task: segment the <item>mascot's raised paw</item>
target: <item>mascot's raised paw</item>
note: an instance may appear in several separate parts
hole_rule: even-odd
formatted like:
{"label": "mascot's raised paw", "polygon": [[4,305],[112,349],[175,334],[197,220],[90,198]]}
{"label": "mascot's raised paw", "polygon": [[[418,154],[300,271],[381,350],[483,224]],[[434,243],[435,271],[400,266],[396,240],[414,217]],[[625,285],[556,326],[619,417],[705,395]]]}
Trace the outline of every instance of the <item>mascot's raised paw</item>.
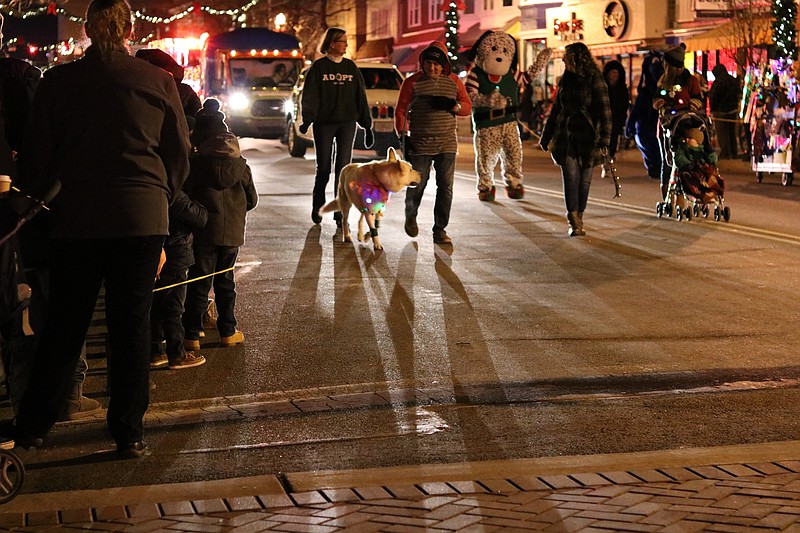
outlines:
{"label": "mascot's raised paw", "polygon": [[509,104],[509,99],[498,91],[493,91],[489,96],[488,102],[489,106],[493,109],[503,109]]}

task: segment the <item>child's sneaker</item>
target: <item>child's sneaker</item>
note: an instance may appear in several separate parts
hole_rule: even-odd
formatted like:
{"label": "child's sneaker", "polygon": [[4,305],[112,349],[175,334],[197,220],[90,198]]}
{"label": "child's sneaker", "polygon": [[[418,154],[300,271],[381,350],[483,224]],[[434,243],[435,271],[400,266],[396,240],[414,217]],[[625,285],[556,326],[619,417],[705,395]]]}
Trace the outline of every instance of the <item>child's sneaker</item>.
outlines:
{"label": "child's sneaker", "polygon": [[220,336],[220,342],[222,346],[229,347],[239,344],[244,343],[245,337],[241,331],[237,330],[230,336]]}
{"label": "child's sneaker", "polygon": [[172,360],[169,361],[169,368],[173,370],[190,368],[202,365],[207,361],[203,355],[196,355],[192,352],[188,350],[181,358]]}

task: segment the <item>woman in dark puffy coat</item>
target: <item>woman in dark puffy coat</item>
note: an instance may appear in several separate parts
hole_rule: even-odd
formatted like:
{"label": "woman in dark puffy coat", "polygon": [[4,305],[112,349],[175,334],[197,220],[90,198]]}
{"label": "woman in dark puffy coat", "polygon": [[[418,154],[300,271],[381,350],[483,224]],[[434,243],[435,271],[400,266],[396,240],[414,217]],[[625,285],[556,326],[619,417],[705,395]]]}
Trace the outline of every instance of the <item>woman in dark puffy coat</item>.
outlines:
{"label": "woman in dark puffy coat", "polygon": [[203,315],[208,308],[208,296],[213,282],[217,313],[217,328],[222,346],[232,346],[244,342],[244,334],[238,330],[234,312],[236,296],[233,270],[240,246],[244,245],[246,213],[257,205],[257,196],[249,166],[241,154],[237,137],[229,132],[217,100],[208,98],[196,116],[196,126],[190,137],[195,150],[190,159],[190,174],[185,186],[190,197],[208,209],[208,222],[204,228],[195,232],[194,239],[195,263],[188,272],[190,280],[216,273],[193,282],[188,287],[183,323],[185,328],[185,345],[187,352],[200,350],[200,333],[203,328]]}
{"label": "woman in dark puffy coat", "polygon": [[620,136],[623,134],[627,118],[630,104],[629,96],[624,67],[618,60],[611,60],[604,65],[603,72],[603,77],[608,87],[608,92],[612,118],[611,138],[608,149],[609,153],[609,158],[613,160],[616,155]]}
{"label": "woman in dark puffy coat", "polygon": [[659,55],[654,52],[647,55],[643,61],[641,77],[638,86],[636,99],[629,115],[626,127],[626,137],[634,139],[643,157],[644,164],[648,175],[651,179],[660,180],[662,162],[658,134],[659,115],[657,110],[653,108],[653,100],[658,90],[657,83],[663,73],[663,66]]}
{"label": "woman in dark puffy coat", "polygon": [[591,53],[585,44],[578,42],[566,46],[564,60],[566,70],[559,83],[555,101],[540,140],[540,146],[545,150],[550,150],[552,158],[561,168],[570,237],[585,235],[583,227],[583,216],[587,203],[594,167],[603,163],[611,134],[611,114],[607,87]]}

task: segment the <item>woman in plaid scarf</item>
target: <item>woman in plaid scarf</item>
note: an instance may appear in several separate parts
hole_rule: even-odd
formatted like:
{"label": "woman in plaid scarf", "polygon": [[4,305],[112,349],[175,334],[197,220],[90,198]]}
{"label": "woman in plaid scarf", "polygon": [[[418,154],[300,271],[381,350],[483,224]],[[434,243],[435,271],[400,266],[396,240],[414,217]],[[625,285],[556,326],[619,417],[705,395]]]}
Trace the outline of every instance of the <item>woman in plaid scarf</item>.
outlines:
{"label": "woman in plaid scarf", "polygon": [[540,145],[545,151],[550,150],[553,161],[561,167],[570,236],[586,235],[583,226],[583,215],[587,203],[594,167],[604,162],[611,135],[611,113],[607,86],[593,57],[585,44],[578,42],[566,46],[564,60],[566,70],[559,83],[555,101],[541,138]]}

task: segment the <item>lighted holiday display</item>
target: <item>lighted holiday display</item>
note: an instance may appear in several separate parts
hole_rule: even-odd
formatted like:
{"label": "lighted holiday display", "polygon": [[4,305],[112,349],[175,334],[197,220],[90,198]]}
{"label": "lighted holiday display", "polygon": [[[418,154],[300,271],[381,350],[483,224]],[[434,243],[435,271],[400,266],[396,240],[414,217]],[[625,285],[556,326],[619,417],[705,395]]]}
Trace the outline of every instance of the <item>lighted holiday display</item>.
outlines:
{"label": "lighted holiday display", "polygon": [[466,7],[462,0],[443,0],[442,8],[445,12],[445,43],[447,48],[448,56],[452,65],[455,65],[458,59],[459,41],[458,42],[459,19],[458,9],[465,9]]}
{"label": "lighted holiday display", "polygon": [[773,0],[772,5],[773,22],[772,23],[772,38],[778,52],[779,57],[790,59],[797,59],[797,49],[795,23],[797,6],[794,0]]}

